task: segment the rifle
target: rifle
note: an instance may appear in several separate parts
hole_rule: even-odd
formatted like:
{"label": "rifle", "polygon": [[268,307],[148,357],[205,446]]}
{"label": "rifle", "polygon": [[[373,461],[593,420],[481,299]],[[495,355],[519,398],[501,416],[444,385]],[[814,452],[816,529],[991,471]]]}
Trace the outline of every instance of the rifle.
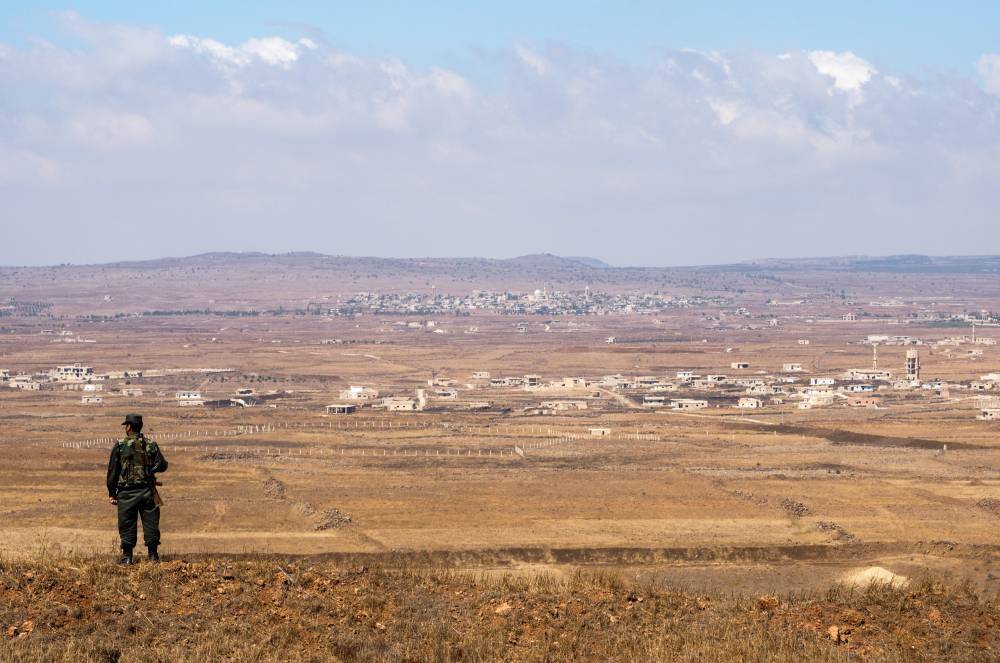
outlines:
{"label": "rifle", "polygon": [[154,503],[158,507],[163,506],[163,501],[157,489],[162,483],[156,479],[154,474],[149,469],[149,462],[147,452],[145,436],[139,433],[139,437],[141,442],[140,451],[140,458],[149,477],[150,486]]}

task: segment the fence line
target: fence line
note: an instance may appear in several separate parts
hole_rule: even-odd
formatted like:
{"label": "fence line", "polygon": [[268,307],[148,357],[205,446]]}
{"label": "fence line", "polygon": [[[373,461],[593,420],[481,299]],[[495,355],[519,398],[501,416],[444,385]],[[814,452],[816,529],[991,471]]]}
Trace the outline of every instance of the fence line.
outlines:
{"label": "fence line", "polygon": [[[150,434],[151,438],[158,441],[192,439],[227,438],[286,430],[314,431],[333,430],[345,431],[373,429],[394,430],[425,430],[442,428],[448,432],[481,436],[524,435],[545,435],[550,439],[539,442],[521,440],[510,449],[498,449],[495,454],[502,457],[504,453],[524,455],[524,451],[547,448],[557,441],[600,440],[635,441],[661,441],[663,436],[653,433],[611,433],[603,435],[562,431],[556,431],[551,427],[538,425],[441,423],[414,421],[397,421],[381,419],[356,419],[352,421],[304,422],[283,422],[239,425],[229,429],[193,429]],[[63,442],[60,447],[70,449],[89,449],[109,446],[119,439],[115,437],[100,437],[79,441]],[[186,448],[170,445],[172,449],[180,450]],[[203,446],[197,448],[203,450],[207,448]]]}

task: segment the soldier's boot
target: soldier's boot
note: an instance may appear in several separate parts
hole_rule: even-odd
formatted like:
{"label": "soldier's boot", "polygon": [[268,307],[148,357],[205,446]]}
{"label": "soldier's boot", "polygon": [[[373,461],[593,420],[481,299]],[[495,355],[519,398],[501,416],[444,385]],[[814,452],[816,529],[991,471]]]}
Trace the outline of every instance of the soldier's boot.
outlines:
{"label": "soldier's boot", "polygon": [[147,546],[147,556],[149,562],[158,563],[160,560],[156,546]]}
{"label": "soldier's boot", "polygon": [[122,556],[119,562],[120,565],[128,566],[134,564],[133,556],[133,552],[132,548],[128,548],[122,547]]}

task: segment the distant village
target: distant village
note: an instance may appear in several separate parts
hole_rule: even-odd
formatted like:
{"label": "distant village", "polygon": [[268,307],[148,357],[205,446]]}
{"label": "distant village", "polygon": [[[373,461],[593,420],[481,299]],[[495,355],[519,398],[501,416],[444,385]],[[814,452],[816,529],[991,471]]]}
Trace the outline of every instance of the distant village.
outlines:
{"label": "distant village", "polygon": [[[325,409],[328,415],[351,415],[365,408],[390,412],[417,412],[429,410],[498,411],[510,412],[516,400],[521,414],[539,416],[605,407],[602,403],[633,409],[703,410],[709,408],[733,408],[740,411],[829,408],[835,407],[884,408],[893,402],[923,398],[955,399],[971,397],[980,400],[979,420],[1000,420],[1000,373],[990,373],[957,382],[924,377],[921,368],[922,339],[904,335],[869,335],[860,342],[872,346],[871,364],[831,375],[793,362],[782,363],[780,369],[765,370],[737,358],[730,361],[728,373],[699,374],[692,370],[678,370],[672,375],[615,375],[544,378],[540,375],[497,375],[486,370],[475,371],[463,380],[433,374],[425,386],[408,393],[387,392],[378,385],[347,385]],[[170,382],[200,380],[204,385],[210,375],[236,372],[227,368],[124,370],[99,373],[89,366],[67,363],[42,372],[12,375],[9,370],[0,369],[0,381],[11,389],[29,392],[45,390],[79,391],[82,405],[103,405],[109,395],[124,399],[145,397],[143,383],[153,378],[173,378]],[[200,388],[168,391],[161,387],[154,395],[179,407],[234,407],[275,406],[287,393],[277,389],[262,394],[250,388],[239,388],[224,397],[206,398]],[[970,359],[982,354],[982,346],[995,345],[995,338],[971,335],[937,339],[932,345],[948,349],[965,347]],[[879,346],[907,346],[903,365],[886,367],[879,364]],[[797,345],[809,345],[809,339],[797,339]],[[522,395],[504,400],[503,393]]]}
{"label": "distant village", "polygon": [[414,293],[360,293],[339,301],[335,305],[318,307],[322,314],[336,316],[351,316],[369,314],[404,314],[425,315],[488,312],[509,315],[605,315],[639,313],[656,313],[671,309],[701,306],[727,306],[731,301],[724,297],[676,297],[652,293],[624,294],[613,294],[591,291],[589,287],[583,291],[573,292],[549,291],[541,288],[529,293],[501,292],[478,290],[464,296],[439,294],[429,295]]}

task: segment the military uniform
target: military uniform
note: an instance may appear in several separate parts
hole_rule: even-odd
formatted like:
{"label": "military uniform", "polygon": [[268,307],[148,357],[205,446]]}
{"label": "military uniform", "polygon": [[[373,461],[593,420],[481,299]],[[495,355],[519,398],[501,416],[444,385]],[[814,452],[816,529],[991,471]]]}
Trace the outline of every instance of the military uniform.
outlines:
{"label": "military uniform", "polygon": [[155,441],[148,439],[141,432],[142,420],[140,415],[129,415],[124,423],[132,425],[132,432],[117,442],[111,451],[107,474],[107,487],[110,498],[117,499],[118,525],[123,555],[122,563],[132,563],[132,551],[137,541],[137,521],[141,518],[144,542],[148,549],[150,560],[158,560],[157,549],[160,543],[158,496],[155,492],[155,473],[166,471],[168,464]]}

